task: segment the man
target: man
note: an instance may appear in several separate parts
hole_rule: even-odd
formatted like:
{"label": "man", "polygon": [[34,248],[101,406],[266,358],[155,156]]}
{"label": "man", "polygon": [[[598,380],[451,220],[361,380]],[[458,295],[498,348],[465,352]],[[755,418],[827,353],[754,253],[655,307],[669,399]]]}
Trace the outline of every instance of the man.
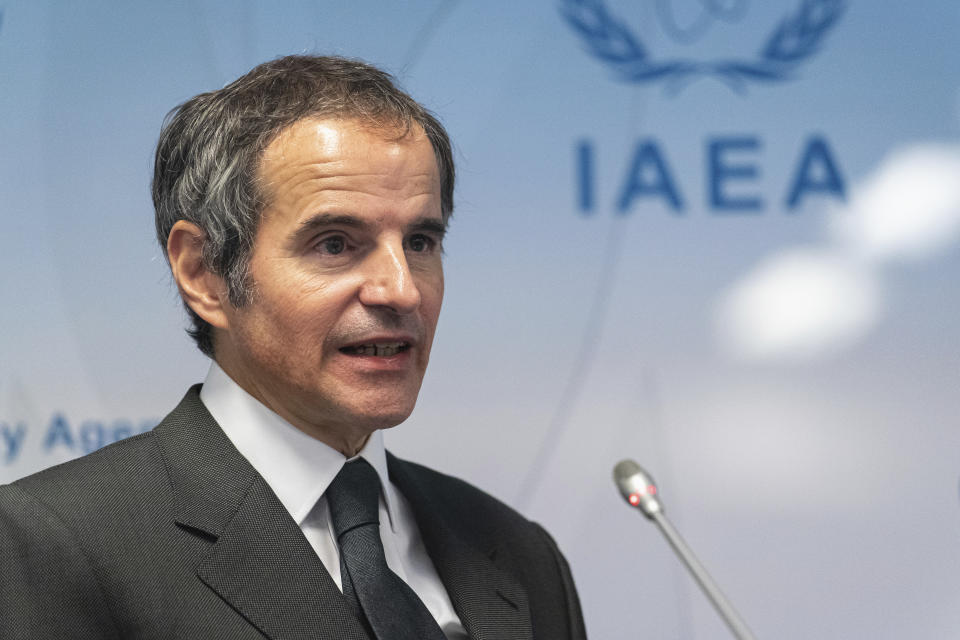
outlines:
{"label": "man", "polygon": [[381,430],[403,422],[412,411],[425,370],[443,295],[442,240],[453,205],[454,170],[448,137],[438,121],[372,66],[339,58],[290,56],[260,66],[223,89],[195,97],[173,111],[158,144],[153,191],[158,235],[193,325],[190,334],[213,360],[210,372],[154,430],[0,489],[0,638],[18,638],[432,638],[566,639],[586,636],[568,565],[547,533],[478,489],[384,452]]}

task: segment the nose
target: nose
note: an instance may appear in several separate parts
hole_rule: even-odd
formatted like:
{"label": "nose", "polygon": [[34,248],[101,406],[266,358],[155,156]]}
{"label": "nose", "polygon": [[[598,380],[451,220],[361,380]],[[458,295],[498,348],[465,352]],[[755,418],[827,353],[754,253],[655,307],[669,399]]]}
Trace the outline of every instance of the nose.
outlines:
{"label": "nose", "polygon": [[367,257],[363,283],[360,290],[360,302],[367,306],[382,307],[388,308],[398,314],[410,314],[419,307],[421,299],[420,292],[413,278],[402,244],[398,242],[381,245]]}

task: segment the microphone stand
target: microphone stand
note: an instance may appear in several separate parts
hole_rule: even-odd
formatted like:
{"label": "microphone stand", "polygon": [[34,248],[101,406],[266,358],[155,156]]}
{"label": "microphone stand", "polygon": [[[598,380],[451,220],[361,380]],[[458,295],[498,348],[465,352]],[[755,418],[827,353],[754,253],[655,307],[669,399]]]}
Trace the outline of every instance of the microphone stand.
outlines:
{"label": "microphone stand", "polygon": [[668,542],[685,565],[735,637],[739,640],[755,640],[754,636],[703,566],[662,511],[657,511],[650,516],[666,538]]}
{"label": "microphone stand", "polygon": [[614,479],[623,497],[631,507],[638,510],[649,519],[655,522],[677,555],[685,565],[735,637],[739,640],[755,640],[754,636],[726,598],[665,515],[656,484],[651,476],[633,460],[625,459],[616,464],[613,471]]}

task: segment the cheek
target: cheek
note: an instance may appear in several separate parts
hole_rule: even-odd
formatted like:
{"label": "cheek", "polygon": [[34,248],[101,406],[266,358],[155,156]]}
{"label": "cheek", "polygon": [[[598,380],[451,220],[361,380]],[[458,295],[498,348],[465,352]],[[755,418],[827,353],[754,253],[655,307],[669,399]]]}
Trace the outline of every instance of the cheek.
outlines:
{"label": "cheek", "polygon": [[436,309],[435,313],[438,314],[442,305],[443,298],[444,294],[444,279],[442,271],[440,272],[437,284],[435,295],[436,299],[435,303]]}
{"label": "cheek", "polygon": [[333,321],[331,311],[323,305],[308,305],[306,296],[297,301],[296,297],[288,300],[256,301],[241,329],[242,339],[257,361],[267,368],[291,371],[302,370],[304,361],[316,363],[323,348],[325,338]]}
{"label": "cheek", "polygon": [[339,315],[330,307],[322,304],[310,305],[303,304],[280,316],[273,327],[267,327],[278,334],[277,340],[282,341],[288,358],[294,361],[305,358],[313,360],[323,351],[329,337],[334,331]]}
{"label": "cheek", "polygon": [[428,289],[421,289],[421,300],[420,313],[426,329],[431,338],[437,324],[442,304],[443,294],[443,285],[441,280],[437,285]]}
{"label": "cheek", "polygon": [[439,312],[441,306],[444,293],[444,277],[442,268],[438,266],[436,270],[423,273],[420,279],[419,284],[423,307],[425,312],[429,312],[436,316]]}
{"label": "cheek", "polygon": [[319,346],[338,318],[342,309],[342,301],[348,297],[349,283],[318,278],[310,274],[301,272],[296,274],[284,273],[284,278],[276,278],[269,292],[265,291],[257,303],[262,312],[261,329],[273,335],[273,340],[290,348],[298,347],[310,350],[313,345]]}

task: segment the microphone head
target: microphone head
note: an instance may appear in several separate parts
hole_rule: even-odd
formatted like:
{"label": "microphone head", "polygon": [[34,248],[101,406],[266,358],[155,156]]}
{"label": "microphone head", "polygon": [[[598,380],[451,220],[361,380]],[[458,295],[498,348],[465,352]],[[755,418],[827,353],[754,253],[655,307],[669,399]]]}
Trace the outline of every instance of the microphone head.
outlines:
{"label": "microphone head", "polygon": [[654,514],[663,512],[663,508],[658,498],[658,490],[652,477],[633,460],[625,459],[616,464],[613,470],[613,477],[622,495],[629,505],[638,509],[647,517],[652,519]]}

